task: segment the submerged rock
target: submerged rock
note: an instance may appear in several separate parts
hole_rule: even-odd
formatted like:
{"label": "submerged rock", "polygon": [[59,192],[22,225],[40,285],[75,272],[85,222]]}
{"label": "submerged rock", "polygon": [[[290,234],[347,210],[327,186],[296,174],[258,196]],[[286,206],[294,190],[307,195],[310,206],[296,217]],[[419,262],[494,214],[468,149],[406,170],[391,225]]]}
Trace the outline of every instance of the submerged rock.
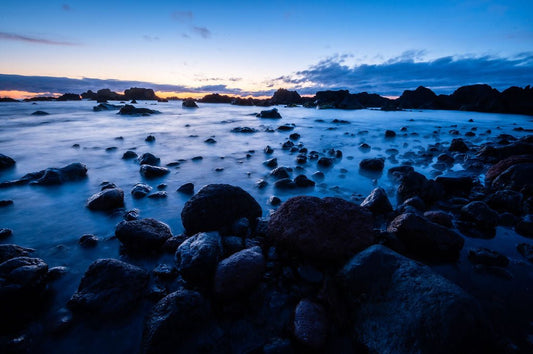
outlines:
{"label": "submerged rock", "polygon": [[128,221],[123,221],[118,224],[115,231],[116,236],[128,250],[145,253],[152,251],[158,251],[168,238],[172,237],[171,231],[168,225],[152,218],[146,218]]}
{"label": "submerged rock", "polygon": [[66,305],[74,312],[79,312],[94,316],[106,321],[118,320],[122,316],[132,312],[138,306],[146,291],[149,278],[149,274],[141,268],[132,265],[115,259],[100,259],[93,262],[86,271],[82,278],[77,291],[73,295]]}
{"label": "submerged rock", "polygon": [[118,114],[123,115],[148,115],[156,113],[160,113],[160,112],[146,108],[136,108],[135,106],[126,104],[127,105],[122,106],[120,109]]}
{"label": "submerged rock", "polygon": [[171,172],[168,168],[164,167],[155,166],[149,165],[141,165],[140,170],[141,176],[142,174],[145,178],[150,179],[161,177],[166,175]]}
{"label": "submerged rock", "polygon": [[281,205],[272,216],[268,224],[268,231],[267,235],[269,240],[280,247],[295,252],[312,259],[340,261],[367,247],[374,242],[372,214],[364,208],[339,198],[326,198],[322,199],[315,197],[301,196],[291,198]]}
{"label": "submerged rock", "polygon": [[8,156],[1,154],[0,155],[0,170],[6,169],[14,166],[16,162],[15,161],[15,160]]}
{"label": "submerged rock", "polygon": [[457,286],[444,278],[432,272],[430,268],[400,255],[381,245],[374,245],[352,258],[341,271],[338,278],[349,303],[357,308],[353,330],[354,336],[372,352],[381,353],[491,353],[496,351],[491,326],[477,301]]}
{"label": "submerged rock", "polygon": [[233,222],[243,217],[247,217],[251,224],[255,226],[255,219],[263,214],[260,206],[251,195],[239,187],[233,186],[226,184],[211,184],[202,188],[190,199],[185,204],[181,214],[182,223],[185,228],[186,232],[190,235],[203,231],[215,231],[225,227],[230,229]]}
{"label": "submerged rock", "polygon": [[264,110],[257,114],[257,117],[262,118],[270,118],[277,119],[282,118],[277,109],[275,108],[274,108],[270,110]]}

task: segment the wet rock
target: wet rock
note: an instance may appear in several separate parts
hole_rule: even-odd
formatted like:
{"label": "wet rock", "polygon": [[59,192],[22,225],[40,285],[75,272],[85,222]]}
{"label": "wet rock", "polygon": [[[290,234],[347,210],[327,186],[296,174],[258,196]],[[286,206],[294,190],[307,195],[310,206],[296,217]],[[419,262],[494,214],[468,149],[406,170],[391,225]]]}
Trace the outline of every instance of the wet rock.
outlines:
{"label": "wet rock", "polygon": [[275,196],[271,196],[269,199],[269,204],[273,206],[277,206],[281,204],[281,199]]}
{"label": "wet rock", "polygon": [[196,331],[205,325],[210,315],[210,306],[208,301],[198,292],[184,289],[181,289],[168,295],[159,301],[154,307],[151,313],[146,320],[143,336],[143,352],[147,354],[152,354],[178,352],[202,352],[202,340]]}
{"label": "wet rock", "polygon": [[69,268],[64,266],[57,266],[49,269],[47,273],[47,281],[53,281],[57,280],[65,275],[69,272]]}
{"label": "wet rock", "polygon": [[0,207],[5,207],[10,206],[14,204],[13,200],[0,200]]}
{"label": "wet rock", "polygon": [[300,134],[296,133],[291,133],[293,134],[290,134],[289,138],[292,140],[296,140],[300,139],[301,135],[300,137]]}
{"label": "wet rock", "polygon": [[[283,124],[285,125],[278,126],[277,130],[282,132],[289,131],[293,130],[294,129],[294,125],[290,124]],[[293,140],[298,140],[296,139],[290,139]]]}
{"label": "wet rock", "polygon": [[194,100],[192,99],[184,99],[182,103],[182,107],[187,108],[198,108],[198,106]]}
{"label": "wet rock", "polygon": [[389,168],[388,172],[388,176],[393,179],[396,180],[400,181],[402,176],[406,175],[410,173],[414,172],[414,168],[412,166],[406,165],[400,165],[402,166],[397,166]]}
{"label": "wet rock", "polygon": [[455,138],[457,139],[453,139],[448,150],[452,152],[461,152],[463,153],[468,151],[469,149],[465,142],[460,138]]}
{"label": "wet rock", "polygon": [[519,234],[526,237],[533,238],[533,223],[531,215],[529,215],[519,221],[518,222],[515,227],[515,231]]}
{"label": "wet rock", "polygon": [[152,270],[152,273],[157,277],[164,280],[171,280],[176,278],[178,274],[177,273],[177,269],[167,264],[159,264],[157,267]]}
{"label": "wet rock", "polygon": [[151,192],[152,188],[152,187],[146,184],[138,183],[132,188],[131,192],[132,196],[136,199],[140,199],[143,198]]}
{"label": "wet rock", "polygon": [[267,154],[271,154],[275,151],[268,145],[264,148],[264,152]]}
{"label": "wet rock", "polygon": [[28,256],[31,252],[34,252],[34,249],[22,247],[17,245],[11,244],[0,244],[0,263],[2,263],[10,259],[18,257],[24,257]]}
{"label": "wet rock", "polygon": [[253,133],[257,132],[257,130],[253,128],[247,127],[236,127],[231,130],[231,132],[236,133],[245,133],[250,134],[248,133]]}
{"label": "wet rock", "polygon": [[136,108],[135,106],[126,104],[127,105],[122,106],[119,111],[118,114],[123,115],[148,115],[157,113],[161,113],[160,112],[146,108]]}
{"label": "wet rock", "polygon": [[208,144],[215,144],[217,142],[214,138],[210,137],[211,138],[206,139],[204,142]]}
{"label": "wet rock", "polygon": [[123,106],[117,105],[115,105],[107,103],[101,103],[96,106],[93,106],[93,111],[97,112],[101,111],[116,110],[120,109]]}
{"label": "wet rock", "polygon": [[[275,168],[279,165],[278,164],[277,158],[272,158],[263,162],[264,165],[270,168]],[[272,170],[271,174],[273,172]]]}
{"label": "wet rock", "polygon": [[149,195],[148,194],[148,198],[153,199],[163,199],[167,198],[167,192],[165,191],[160,191],[153,193]]}
{"label": "wet rock", "polygon": [[435,181],[442,186],[446,194],[456,196],[466,196],[471,192],[473,185],[473,179],[470,177],[460,177],[444,176],[440,176],[435,179]]}
{"label": "wet rock", "polygon": [[261,189],[265,188],[268,184],[268,182],[262,179],[261,179],[256,182],[256,184],[257,188]]}
{"label": "wet rock", "polygon": [[385,214],[392,211],[393,209],[391,204],[384,189],[380,187],[374,189],[364,200],[359,206],[369,209],[374,215]]}
{"label": "wet rock", "polygon": [[12,234],[12,230],[7,228],[0,228],[0,240],[3,240],[11,236]]}
{"label": "wet rock", "polygon": [[250,249],[246,249],[238,252],[223,260],[217,265],[214,278],[214,290],[216,295],[222,299],[229,300],[233,300],[238,297],[250,292],[258,284],[262,277],[265,267],[265,260],[261,252],[260,247],[255,247]]}
{"label": "wet rock", "polygon": [[531,245],[526,243],[522,243],[518,245],[517,244],[517,249],[520,254],[526,258],[529,262],[533,263],[533,245]]}
{"label": "wet rock", "polygon": [[2,170],[10,168],[14,166],[15,164],[15,160],[8,156],[1,154],[0,155],[0,170]]}
{"label": "wet rock", "polygon": [[309,179],[304,175],[303,174],[296,177],[295,176],[294,182],[297,186],[302,188],[313,187],[315,186],[315,182]]}
{"label": "wet rock", "polygon": [[174,255],[176,253],[177,249],[187,238],[187,236],[183,234],[180,235],[171,237],[166,240],[162,247],[162,251],[169,253]]}
{"label": "wet rock", "polygon": [[292,179],[288,178],[284,178],[277,180],[274,184],[274,186],[275,188],[285,190],[298,188],[296,184]]}
{"label": "wet rock", "polygon": [[308,299],[303,299],[297,304],[294,315],[293,332],[295,339],[312,350],[320,350],[325,346],[328,330],[328,324],[326,312],[323,306]]}
{"label": "wet rock", "polygon": [[487,186],[491,185],[493,180],[511,167],[517,164],[528,163],[533,163],[533,155],[520,155],[518,156],[511,156],[500,161],[499,161],[490,167],[485,175],[485,178]]}
{"label": "wet rock", "polygon": [[35,111],[32,113],[30,114],[36,116],[40,116],[49,115],[49,113],[44,111],[38,110],[36,111]]}
{"label": "wet rock", "polygon": [[324,157],[320,157],[317,162],[318,166],[324,167],[328,168],[327,167],[333,166],[332,165],[334,161],[332,158]]}
{"label": "wet rock", "polygon": [[[0,308],[2,311],[3,320],[8,320],[3,317],[7,314],[9,319],[16,308],[17,311],[25,311],[20,307],[31,306],[31,304],[25,303],[31,299],[36,300],[44,289],[46,285],[47,279],[48,266],[42,259],[20,256],[3,261],[0,265],[0,278],[2,281],[0,284]],[[0,329],[6,326],[2,323]]]}
{"label": "wet rock", "polygon": [[58,185],[67,182],[80,180],[87,177],[87,167],[80,163],[73,163],[62,168],[48,168],[48,169],[30,173],[25,175],[21,178],[19,180],[3,182],[0,183],[0,188],[5,188],[20,185],[30,184],[47,186],[48,185]]}
{"label": "wet rock", "polygon": [[144,253],[152,251],[158,251],[168,238],[172,236],[169,226],[157,220],[150,218],[128,221],[123,221],[118,224],[115,230],[115,235],[121,242],[127,250]]}
{"label": "wet rock", "polygon": [[257,117],[262,118],[269,118],[278,119],[283,117],[281,116],[276,108],[274,108],[270,110],[264,110],[257,114]]}
{"label": "wet rock", "polygon": [[85,234],[81,236],[78,242],[82,248],[92,248],[97,246],[99,240],[97,236],[90,234]]}
{"label": "wet rock", "polygon": [[386,138],[392,138],[396,137],[396,133],[394,131],[390,130],[386,130],[385,135]]}
{"label": "wet rock", "polygon": [[383,170],[384,166],[384,158],[370,158],[368,159],[364,159],[360,162],[359,167],[362,169],[370,171],[374,171],[379,172]]}
{"label": "wet rock", "polygon": [[437,224],[450,228],[453,227],[452,219],[451,215],[445,212],[437,210],[438,211],[427,211],[424,213],[424,217],[430,221]]}
{"label": "wet rock", "polygon": [[496,189],[509,189],[518,191],[524,188],[533,189],[533,181],[531,177],[533,174],[533,163],[522,163],[520,164],[516,164],[510,167],[506,170],[497,176],[492,182],[491,186]]}
{"label": "wet rock", "polygon": [[522,200],[523,198],[521,193],[515,191],[509,190],[500,190],[490,195],[487,199],[487,203],[491,208],[500,212],[508,212],[512,213],[516,215],[520,215],[522,211],[521,209]]}
{"label": "wet rock", "polygon": [[302,154],[298,154],[300,155],[297,155],[296,160],[297,164],[299,164],[299,165],[307,163],[307,156]]}
{"label": "wet rock", "polygon": [[199,284],[204,285],[211,280],[218,263],[223,255],[223,251],[222,240],[220,236],[217,232],[212,232],[208,233],[199,233],[185,240],[178,248],[175,255],[175,261],[178,269],[184,279],[193,284]]}
{"label": "wet rock", "polygon": [[486,231],[493,231],[497,224],[498,218],[498,213],[490,208],[486,203],[479,201],[474,201],[462,207],[460,216],[461,220],[471,222],[479,229]]}
{"label": "wet rock", "polygon": [[133,209],[125,212],[123,218],[127,221],[137,220],[139,217],[139,213],[141,212],[137,209]]}
{"label": "wet rock", "polygon": [[245,246],[245,244],[243,238],[236,236],[226,236],[222,238],[223,247],[224,251],[224,256],[227,257],[242,250]]}
{"label": "wet rock", "polygon": [[485,248],[478,248],[469,250],[468,254],[468,258],[472,263],[477,264],[481,264],[487,266],[491,266],[506,267],[509,263],[509,259],[504,255],[495,251]]}
{"label": "wet rock", "polygon": [[89,198],[87,202],[86,207],[94,211],[110,211],[124,206],[124,193],[121,189],[117,188],[112,188],[110,189],[106,189],[100,192],[95,194]]}
{"label": "wet rock", "polygon": [[141,165],[140,170],[141,175],[148,179],[156,178],[161,177],[166,175],[171,172],[168,168],[148,165]]}
{"label": "wet rock", "polygon": [[138,158],[139,164],[144,165],[144,164],[154,166],[158,166],[160,163],[160,158],[159,158],[154,155],[150,153],[145,153],[140,157]]}
{"label": "wet rock", "polygon": [[233,186],[226,184],[212,184],[206,186],[201,189],[190,199],[185,204],[181,214],[181,219],[187,233],[191,235],[203,231],[211,231],[218,230],[224,227],[230,228],[234,221],[244,217],[248,218],[253,227],[255,224],[255,219],[263,214],[260,206],[251,195],[239,187]]}
{"label": "wet rock", "polygon": [[427,182],[427,178],[421,174],[417,172],[408,172],[410,173],[400,175],[400,184],[397,190],[397,198],[399,203],[401,203],[407,199],[412,197],[421,195]]}
{"label": "wet rock", "polygon": [[294,143],[292,141],[288,140],[289,141],[285,141],[282,145],[282,149],[285,150],[289,150],[294,147]]}
{"label": "wet rock", "polygon": [[177,191],[178,192],[188,195],[193,195],[194,193],[194,184],[192,183],[185,183],[178,188]]}
{"label": "wet rock", "polygon": [[477,301],[457,286],[444,278],[432,272],[430,268],[400,255],[381,245],[374,245],[352,258],[341,271],[338,278],[344,293],[351,305],[357,307],[357,314],[353,328],[356,339],[366,346],[370,352],[383,353],[455,353],[464,352],[475,353],[493,352],[495,347],[491,326]]}
{"label": "wet rock", "polygon": [[[480,148],[476,156],[485,162],[496,163],[502,161],[506,159],[514,156],[527,155],[532,155],[533,142],[529,140],[527,136],[519,140],[512,143],[506,142],[507,144],[503,146],[495,147],[491,145],[485,145]],[[503,144],[505,142],[499,142]]]}
{"label": "wet rock", "polygon": [[432,222],[421,216],[411,213],[406,213],[398,216],[388,225],[387,231],[396,235],[405,245],[408,251],[419,258],[426,259],[431,259],[452,260],[457,259],[464,244],[464,239],[457,233],[441,225]]}
{"label": "wet rock", "polygon": [[288,178],[290,177],[289,170],[285,167],[277,167],[270,172],[270,175],[276,179],[281,179]]}
{"label": "wet rock", "polygon": [[90,265],[82,278],[77,291],[73,295],[68,302],[67,305],[73,312],[84,313],[91,316],[96,316],[102,320],[109,321],[116,320],[127,314],[132,312],[139,304],[147,288],[149,275],[145,270],[127,263],[114,259],[100,259],[95,261]]}
{"label": "wet rock", "polygon": [[289,199],[272,215],[268,225],[268,239],[279,247],[313,259],[340,261],[367,247],[374,242],[372,216],[370,212],[354,204],[339,198],[328,198],[320,199],[315,197],[302,196]]}

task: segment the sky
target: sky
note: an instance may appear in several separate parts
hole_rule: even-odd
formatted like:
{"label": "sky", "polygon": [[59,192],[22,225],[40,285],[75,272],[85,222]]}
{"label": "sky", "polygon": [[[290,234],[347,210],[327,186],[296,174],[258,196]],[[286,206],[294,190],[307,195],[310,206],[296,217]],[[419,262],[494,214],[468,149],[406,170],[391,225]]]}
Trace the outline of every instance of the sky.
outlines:
{"label": "sky", "polygon": [[533,0],[401,1],[340,1],[164,1],[105,1],[3,0],[0,15],[0,95],[13,95],[14,91],[44,94],[69,92],[80,93],[88,89],[110,88],[119,91],[135,86],[151,87],[157,91],[205,93],[210,92],[258,96],[271,94],[277,88],[295,89],[303,95],[326,89],[348,89],[352,92],[369,92],[392,96],[421,85],[446,94],[465,84],[486,83],[501,90],[513,85],[522,87],[533,83]]}

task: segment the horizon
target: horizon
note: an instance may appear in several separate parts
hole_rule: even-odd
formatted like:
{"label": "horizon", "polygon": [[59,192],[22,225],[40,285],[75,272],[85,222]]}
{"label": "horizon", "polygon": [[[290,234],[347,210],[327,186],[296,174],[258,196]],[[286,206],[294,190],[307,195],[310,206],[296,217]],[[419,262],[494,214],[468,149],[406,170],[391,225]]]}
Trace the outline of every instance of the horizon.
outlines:
{"label": "horizon", "polygon": [[65,1],[51,1],[44,4],[35,0],[21,2],[8,0],[4,5],[0,30],[0,92],[9,92],[6,96],[18,95],[35,96],[109,88],[118,92],[130,87],[151,87],[155,91],[181,95],[203,95],[214,92],[245,97],[271,96],[279,86],[307,96],[317,91],[346,89],[352,92],[366,92],[389,96],[400,96],[402,92],[424,86],[439,94],[449,94],[458,87],[483,83],[501,91],[511,86],[523,87],[533,83],[533,3],[523,0],[509,2],[494,0],[453,1],[444,3],[435,1],[394,3],[379,1],[370,4],[363,1],[271,2],[263,4],[250,4],[236,1],[181,5],[168,1],[145,4],[119,2],[105,3],[106,12],[100,11],[102,2],[80,3]]}

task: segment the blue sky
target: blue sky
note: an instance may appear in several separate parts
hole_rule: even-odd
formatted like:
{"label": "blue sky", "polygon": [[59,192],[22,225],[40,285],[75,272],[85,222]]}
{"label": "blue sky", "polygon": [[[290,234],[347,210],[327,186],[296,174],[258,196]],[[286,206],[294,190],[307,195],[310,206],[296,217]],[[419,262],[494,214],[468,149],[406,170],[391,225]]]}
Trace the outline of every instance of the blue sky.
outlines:
{"label": "blue sky", "polygon": [[[108,79],[158,84],[170,90],[201,91],[208,88],[216,88],[218,92],[245,93],[267,93],[278,87],[294,88],[308,93],[327,88],[345,88],[355,91],[369,91],[387,95],[399,95],[404,90],[423,84],[438,92],[447,93],[461,85],[486,82],[500,89],[513,85],[524,86],[533,82],[533,2],[483,0],[461,1],[223,1],[202,1],[192,2],[170,1],[133,2],[119,1],[18,1],[3,0],[0,16],[0,75],[0,90],[30,90],[27,80],[14,80],[11,75],[38,76],[49,77],[49,90],[67,91],[69,87],[52,87],[53,77]],[[42,84],[46,78],[34,79]]]}

